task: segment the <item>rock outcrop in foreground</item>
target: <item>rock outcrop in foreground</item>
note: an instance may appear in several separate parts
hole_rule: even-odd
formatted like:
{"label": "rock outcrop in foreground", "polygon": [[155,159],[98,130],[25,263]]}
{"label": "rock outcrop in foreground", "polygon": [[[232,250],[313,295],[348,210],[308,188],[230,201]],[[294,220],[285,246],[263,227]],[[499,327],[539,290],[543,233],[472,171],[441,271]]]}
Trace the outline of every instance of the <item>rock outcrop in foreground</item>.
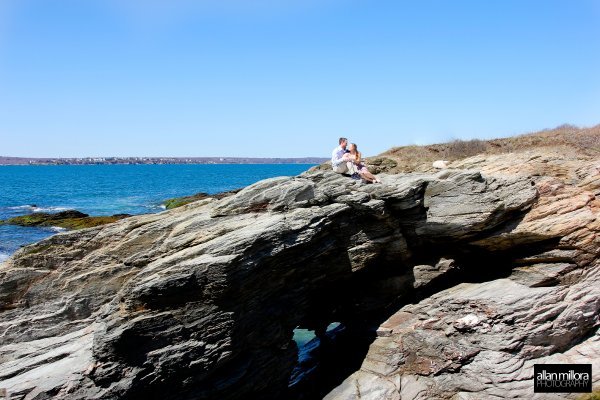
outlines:
{"label": "rock outcrop in foreground", "polygon": [[21,250],[0,268],[0,388],[6,388],[14,399],[68,398],[72,399],[111,398],[215,399],[286,398],[297,349],[291,337],[296,326],[321,331],[334,320],[357,332],[378,331],[360,368],[327,395],[329,399],[525,398],[533,394],[533,363],[566,362],[594,363],[594,382],[599,383],[600,337],[598,333],[600,304],[599,215],[600,173],[598,159],[574,159],[547,152],[526,152],[519,154],[477,157],[454,163],[441,172],[382,176],[382,185],[368,185],[322,170],[295,177],[264,180],[224,199],[206,199],[158,214],[133,217],[106,226],[57,235]]}

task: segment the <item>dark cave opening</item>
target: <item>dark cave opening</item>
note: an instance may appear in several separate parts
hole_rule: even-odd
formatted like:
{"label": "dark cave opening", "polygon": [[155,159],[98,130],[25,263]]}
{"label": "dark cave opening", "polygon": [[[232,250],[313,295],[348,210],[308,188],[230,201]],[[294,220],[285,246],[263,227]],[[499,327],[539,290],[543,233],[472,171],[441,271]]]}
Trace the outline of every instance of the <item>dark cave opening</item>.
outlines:
{"label": "dark cave opening", "polygon": [[[329,317],[342,322],[335,326],[331,326],[298,345],[299,351],[298,362],[290,378],[287,397],[298,400],[321,399],[361,367],[370,346],[376,338],[377,328],[404,305],[416,303],[436,293],[464,282],[479,283],[509,277],[517,264],[516,260],[556,248],[559,238],[536,238],[525,244],[511,247],[508,251],[496,251],[469,245],[456,246],[433,243],[423,243],[412,248],[411,265],[395,265],[384,263],[356,272],[352,279],[346,282],[344,304],[337,304],[336,311]],[[454,260],[455,268],[433,279],[421,287],[415,287],[415,278],[412,267],[421,264],[435,265],[442,258]],[[368,312],[356,304],[367,305]],[[401,282],[390,285],[390,281]],[[389,289],[384,294],[382,288]],[[323,319],[325,312],[318,317]],[[319,325],[310,324],[312,328]]]}
{"label": "dark cave opening", "polygon": [[[335,387],[342,383],[347,377],[359,368],[366,355],[369,346],[375,338],[374,331],[371,336],[365,332],[359,332],[340,323],[332,323],[324,333],[318,336],[314,335],[310,340],[303,342],[301,338],[298,342],[298,362],[291,376],[286,398],[296,400],[306,400],[321,399]],[[297,329],[297,332],[312,332],[307,330]]]}

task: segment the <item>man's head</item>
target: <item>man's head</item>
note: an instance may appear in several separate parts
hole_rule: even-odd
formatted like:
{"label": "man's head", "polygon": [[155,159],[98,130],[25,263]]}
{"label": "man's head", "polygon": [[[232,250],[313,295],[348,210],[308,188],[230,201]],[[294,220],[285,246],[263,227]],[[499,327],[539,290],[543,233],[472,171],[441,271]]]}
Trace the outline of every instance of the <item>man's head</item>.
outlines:
{"label": "man's head", "polygon": [[348,141],[347,138],[341,137],[339,139],[339,144],[341,148],[345,149],[347,145]]}

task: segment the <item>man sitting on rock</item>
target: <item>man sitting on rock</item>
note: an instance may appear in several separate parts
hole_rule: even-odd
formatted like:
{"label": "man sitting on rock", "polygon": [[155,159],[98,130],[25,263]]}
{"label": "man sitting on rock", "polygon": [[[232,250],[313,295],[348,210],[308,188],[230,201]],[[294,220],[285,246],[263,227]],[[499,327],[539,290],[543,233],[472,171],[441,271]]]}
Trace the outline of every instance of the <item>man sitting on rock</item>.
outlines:
{"label": "man sitting on rock", "polygon": [[332,153],[331,164],[332,162],[332,168],[334,172],[344,174],[351,174],[356,171],[353,171],[353,164],[346,149],[348,141],[346,138],[342,137],[339,140],[339,146],[334,149]]}

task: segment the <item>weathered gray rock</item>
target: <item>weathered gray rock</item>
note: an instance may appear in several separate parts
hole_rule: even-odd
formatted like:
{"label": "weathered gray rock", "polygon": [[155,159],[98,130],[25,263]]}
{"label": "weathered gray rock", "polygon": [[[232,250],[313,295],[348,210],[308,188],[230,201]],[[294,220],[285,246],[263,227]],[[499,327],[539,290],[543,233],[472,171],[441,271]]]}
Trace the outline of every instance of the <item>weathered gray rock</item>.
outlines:
{"label": "weathered gray rock", "polygon": [[442,258],[433,266],[429,265],[417,265],[413,267],[414,282],[413,286],[417,289],[427,285],[431,283],[435,280],[447,274],[455,269],[455,265],[454,260],[449,259],[449,260]]}
{"label": "weathered gray rock", "polygon": [[[597,323],[597,290],[588,286],[598,278],[589,253],[556,253],[545,245],[550,238],[571,243],[593,240],[595,213],[579,212],[569,239],[560,231],[535,231],[545,222],[527,217],[544,206],[529,176],[503,177],[447,169],[436,175],[418,174],[381,176],[383,183],[368,185],[327,171],[262,181],[224,199],[206,199],[158,214],[133,217],[104,227],[57,235],[21,250],[0,267],[0,388],[7,388],[13,398],[131,398],[200,399],[283,398],[297,354],[291,333],[297,325],[318,330],[335,320],[354,327],[415,297],[420,291],[440,293],[399,311],[399,318],[414,332],[408,336],[392,322],[384,324],[362,369],[330,395],[351,399],[350,386],[360,388],[362,396],[399,398],[468,392],[499,393],[517,389],[464,375],[451,384],[437,378],[452,377],[469,363],[485,368],[485,351],[499,357],[506,352],[520,352],[517,360],[568,352],[572,344],[590,334]],[[479,266],[482,273],[499,273],[511,276],[485,284],[464,284],[450,290],[444,279],[464,279]],[[549,272],[539,266],[559,258],[564,265]],[[495,257],[493,266],[472,257],[484,254]],[[514,245],[531,245],[531,250],[509,254]],[[565,288],[538,287],[551,278]],[[535,336],[527,336],[534,327],[530,317],[541,318]],[[583,220],[589,221],[587,237],[578,228]],[[507,370],[506,382],[521,382]],[[482,339],[499,328],[499,338]],[[555,330],[542,326],[560,321]],[[542,308],[550,317],[540,317]],[[514,265],[521,269],[510,275]]]}
{"label": "weathered gray rock", "polygon": [[[600,271],[600,206],[594,184],[600,172],[569,159],[561,163],[559,155],[527,152],[523,154],[485,157],[477,156],[453,166],[479,167],[496,176],[529,176],[527,172],[536,171],[532,177],[539,195],[533,206],[525,215],[499,227],[494,233],[471,237],[454,228],[450,232],[464,239],[452,246],[463,246],[470,258],[446,248],[442,252],[454,255],[453,268],[463,268],[467,275],[449,282],[447,288],[413,305],[405,305],[378,328],[378,337],[372,344],[360,369],[327,395],[325,399],[404,399],[576,398],[578,394],[533,394],[533,365],[537,363],[592,363],[594,387],[600,383]],[[433,281],[446,278],[453,269],[433,263],[414,266],[416,286],[431,285]],[[477,198],[464,205],[444,194],[446,199],[436,198],[440,206],[447,202],[449,212],[459,213],[461,205],[469,215],[473,209],[493,216],[492,202],[477,203]],[[425,224],[420,232],[434,233]],[[455,171],[440,172],[450,178]],[[456,184],[447,193],[460,190]],[[477,193],[476,183],[471,193]],[[509,208],[519,208],[518,202]]]}
{"label": "weathered gray rock", "polygon": [[[588,337],[598,326],[598,311],[600,307],[600,284],[597,266],[586,272],[586,278],[573,286],[542,287],[533,289],[506,279],[495,280],[481,284],[462,284],[439,293],[416,305],[404,307],[380,327],[382,336],[374,342],[360,370],[347,379],[343,384],[328,395],[327,399],[343,398],[380,399],[394,398],[411,399],[448,398],[457,395],[461,398],[532,398],[533,363],[572,362],[592,363],[595,371],[600,367],[600,337],[597,332]],[[373,393],[373,387],[386,388],[385,393]],[[595,383],[599,373],[595,372]]]}

